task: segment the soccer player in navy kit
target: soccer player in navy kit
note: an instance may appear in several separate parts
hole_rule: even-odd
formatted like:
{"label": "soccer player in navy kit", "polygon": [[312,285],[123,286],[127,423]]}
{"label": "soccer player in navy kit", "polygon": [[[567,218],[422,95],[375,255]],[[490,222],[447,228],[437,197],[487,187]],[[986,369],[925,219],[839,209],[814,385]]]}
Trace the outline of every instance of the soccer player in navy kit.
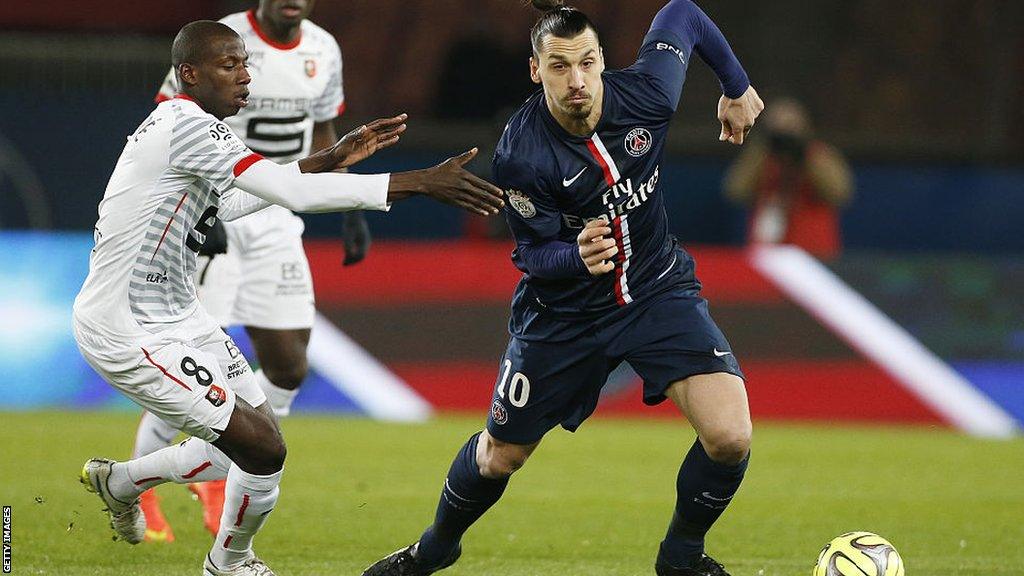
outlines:
{"label": "soccer player in navy kit", "polygon": [[547,432],[559,424],[572,432],[593,412],[608,374],[626,360],[644,379],[644,402],[654,405],[670,397],[699,434],[679,470],[675,511],[656,558],[656,573],[663,576],[728,575],[723,566],[704,554],[704,536],[737,492],[749,459],[751,424],[742,374],[729,344],[708,313],[691,258],[668,231],[660,169],[668,124],[676,109],[691,56],[695,52],[713,68],[724,89],[719,108],[723,139],[739,145],[764,107],[721,32],[691,0],[671,0],[656,16],[635,64],[621,71],[605,71],[597,32],[583,12],[551,2],[534,0],[533,5],[546,11],[532,31],[531,77],[544,86],[511,118],[498,145],[493,166],[496,183],[506,191],[508,220],[517,242],[512,261],[524,273],[513,298],[509,346],[500,366],[486,430],[471,437],[456,457],[444,485],[435,520],[416,543],[394,553],[368,568],[364,576],[429,574],[454,563],[461,553],[461,535],[501,496],[512,473],[522,466]]}

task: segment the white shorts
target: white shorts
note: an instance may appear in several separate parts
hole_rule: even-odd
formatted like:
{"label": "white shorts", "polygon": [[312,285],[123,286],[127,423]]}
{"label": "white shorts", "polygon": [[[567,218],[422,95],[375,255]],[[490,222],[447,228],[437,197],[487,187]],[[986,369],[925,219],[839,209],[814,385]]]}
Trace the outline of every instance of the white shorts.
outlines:
{"label": "white shorts", "polygon": [[238,396],[254,407],[262,405],[267,399],[256,381],[246,359],[223,330],[211,321],[200,330],[190,330],[186,338],[178,331],[169,331],[160,335],[151,335],[132,343],[116,341],[94,334],[76,324],[75,337],[84,358],[108,382],[142,407],[186,434],[211,442],[216,441],[230,420]]}
{"label": "white shorts", "polygon": [[200,257],[194,279],[202,306],[223,326],[241,325],[267,329],[286,330],[311,328],[315,315],[313,286],[308,262],[301,241],[303,228],[301,220],[282,207],[272,207],[236,221],[225,223],[228,239],[228,252],[211,258]]}

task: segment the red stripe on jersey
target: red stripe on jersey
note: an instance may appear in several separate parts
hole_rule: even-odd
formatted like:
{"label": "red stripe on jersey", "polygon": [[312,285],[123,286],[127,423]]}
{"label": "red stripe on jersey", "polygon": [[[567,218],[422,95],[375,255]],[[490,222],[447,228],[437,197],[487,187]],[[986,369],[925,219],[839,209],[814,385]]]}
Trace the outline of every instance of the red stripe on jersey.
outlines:
{"label": "red stripe on jersey", "polygon": [[240,526],[244,516],[245,511],[249,505],[250,497],[248,494],[243,494],[243,502],[238,512],[236,519],[235,526]]}
{"label": "red stripe on jersey", "polygon": [[263,41],[272,47],[281,50],[290,50],[295,48],[300,44],[302,37],[301,26],[297,36],[291,43],[281,43],[276,41],[271,38],[261,29],[254,10],[251,9],[245,13],[252,28]]}
{"label": "red stripe on jersey", "polygon": [[236,179],[250,167],[257,162],[264,159],[264,157],[256,153],[252,153],[237,162],[233,169],[233,174]]}
{"label": "red stripe on jersey", "polygon": [[228,535],[225,540],[223,544],[223,548],[227,549],[232,540],[233,536],[234,535]]}
{"label": "red stripe on jersey", "polygon": [[163,374],[187,390],[191,391],[191,388],[171,374],[162,366],[157,363],[153,360],[148,352],[145,348],[141,348],[148,362],[159,369]]}
{"label": "red stripe on jersey", "polygon": [[609,186],[615,186],[615,180],[608,165],[595,144],[592,140],[588,140],[587,145],[593,156],[602,168],[606,181]]}
{"label": "red stripe on jersey", "polygon": [[172,99],[172,97],[166,96],[166,95],[162,93],[158,93],[154,98],[154,102],[158,104]]}
{"label": "red stripe on jersey", "polygon": [[[612,221],[612,226],[614,237],[619,254],[617,259],[621,261],[625,256],[625,249],[623,239],[621,224],[621,217],[617,217]],[[624,273],[621,264],[615,266],[615,294],[617,303],[621,306],[625,306],[626,302],[623,295],[621,278]]]}
{"label": "red stripe on jersey", "polygon": [[337,110],[337,116],[339,117],[343,115],[346,109],[347,105],[347,104],[344,100],[339,106]]}
{"label": "red stripe on jersey", "polygon": [[151,477],[149,478],[145,478],[134,482],[135,485],[141,485],[150,482],[160,480],[162,480],[162,477]]}
{"label": "red stripe on jersey", "polygon": [[207,461],[205,462],[188,473],[182,476],[183,479],[190,479],[194,477],[201,472],[212,465],[212,461]]}
{"label": "red stripe on jersey", "polygon": [[180,209],[187,197],[188,192],[186,191],[176,207],[163,232],[156,248],[153,253],[151,258],[151,262],[155,259],[155,255],[156,255],[165,238],[168,231],[175,216]]}

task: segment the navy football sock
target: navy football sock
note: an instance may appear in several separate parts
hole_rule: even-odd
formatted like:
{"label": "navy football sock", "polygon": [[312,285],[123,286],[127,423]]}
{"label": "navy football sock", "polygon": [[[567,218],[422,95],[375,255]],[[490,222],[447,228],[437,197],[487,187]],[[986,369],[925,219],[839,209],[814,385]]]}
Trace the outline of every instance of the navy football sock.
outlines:
{"label": "navy football sock", "polygon": [[434,524],[426,530],[420,539],[416,557],[428,566],[436,566],[443,562],[455,548],[468,528],[499,500],[508,483],[508,479],[490,479],[482,476],[476,461],[476,453],[480,432],[470,438],[457,455],[448,473],[437,509]]}
{"label": "navy football sock", "polygon": [[665,538],[661,544],[659,558],[675,567],[687,567],[699,560],[704,551],[704,540],[706,534],[728,505],[742,482],[749,460],[749,455],[737,465],[726,465],[715,462],[709,457],[698,439],[690,449],[680,469],[677,479],[677,501],[675,511]]}

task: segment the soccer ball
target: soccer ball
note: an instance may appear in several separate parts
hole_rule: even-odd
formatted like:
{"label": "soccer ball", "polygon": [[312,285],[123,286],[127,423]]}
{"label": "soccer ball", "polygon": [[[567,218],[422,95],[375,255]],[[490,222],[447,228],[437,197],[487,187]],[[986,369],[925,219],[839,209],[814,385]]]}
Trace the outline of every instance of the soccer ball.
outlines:
{"label": "soccer ball", "polygon": [[892,544],[878,535],[868,532],[859,531],[847,533],[835,538],[822,549],[811,576],[904,576],[905,572],[902,559]]}

